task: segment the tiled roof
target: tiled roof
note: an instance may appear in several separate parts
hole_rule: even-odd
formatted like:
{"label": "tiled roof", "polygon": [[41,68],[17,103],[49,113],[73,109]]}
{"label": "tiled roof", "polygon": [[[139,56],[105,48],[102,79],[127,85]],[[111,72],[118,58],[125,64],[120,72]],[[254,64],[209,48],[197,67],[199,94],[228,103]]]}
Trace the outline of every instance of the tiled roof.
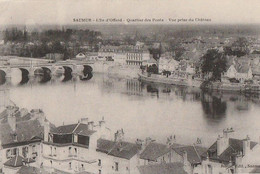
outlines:
{"label": "tiled roof", "polygon": [[144,150],[140,155],[140,159],[155,161],[157,160],[157,158],[161,156],[170,151],[169,147],[167,145],[154,142],[152,142],[148,144]]}
{"label": "tiled roof", "polygon": [[205,152],[206,152],[207,149],[202,147],[194,146],[183,146],[181,147],[173,148],[174,151],[180,155],[183,156],[184,152],[188,153],[187,154],[187,160],[192,164],[196,164],[201,163],[201,154]]}
{"label": "tiled roof", "polygon": [[141,174],[188,174],[184,169],[184,168],[183,164],[178,162],[179,163],[166,163],[150,165],[140,166],[139,165],[138,169],[140,173]]}
{"label": "tiled roof", "polygon": [[135,155],[137,154],[141,147],[138,145],[133,143],[127,142],[121,141],[123,142],[117,142],[103,139],[99,139],[97,142],[97,151],[101,152],[106,153],[109,155],[117,157],[126,159],[130,159]]}
{"label": "tiled roof", "polygon": [[47,174],[50,173],[41,168],[38,168],[30,166],[22,166],[17,172],[17,174],[39,174],[39,173],[43,174]]}
{"label": "tiled roof", "polygon": [[24,159],[20,156],[16,155],[18,156],[16,156],[12,158],[3,164],[6,166],[13,167],[19,167],[23,166],[23,161]]}
{"label": "tiled roof", "polygon": [[236,64],[235,69],[236,67],[237,72],[242,73],[248,73],[248,72],[250,68],[251,67],[247,64],[243,63],[244,64]]}
{"label": "tiled roof", "polygon": [[52,133],[57,134],[77,134],[81,135],[88,136],[92,135],[95,131],[91,130],[88,129],[88,125],[86,124],[81,123],[77,123],[77,124],[66,125],[58,127],[52,131]]}
{"label": "tiled roof", "polygon": [[107,153],[114,147],[115,143],[116,142],[108,140],[102,139],[98,139],[97,142],[97,151],[98,151],[102,152]]}
{"label": "tiled roof", "polygon": [[[209,152],[213,155],[208,158],[212,159],[217,160],[225,162],[229,162],[231,157],[235,156],[234,155],[234,153],[242,152],[243,154],[243,140],[236,139],[232,138],[229,138],[229,147],[226,149],[225,149],[223,153],[218,156],[217,155],[217,141],[201,156],[206,157],[207,157],[207,152]],[[252,149],[257,143],[252,141],[250,141],[250,149]]]}
{"label": "tiled roof", "polygon": [[[28,141],[37,136],[38,137],[42,138],[43,136],[43,131],[44,133],[43,127],[38,120],[28,120],[30,121],[25,121],[16,123],[16,130],[14,133],[8,123],[0,125],[0,138],[2,142],[3,145],[12,143],[19,142]],[[17,137],[17,141],[14,140],[14,135],[15,133]]]}
{"label": "tiled roof", "polygon": [[60,126],[53,130],[52,133],[56,133],[59,134],[57,133],[64,134],[71,134],[78,124],[72,124],[70,125],[66,125]]}

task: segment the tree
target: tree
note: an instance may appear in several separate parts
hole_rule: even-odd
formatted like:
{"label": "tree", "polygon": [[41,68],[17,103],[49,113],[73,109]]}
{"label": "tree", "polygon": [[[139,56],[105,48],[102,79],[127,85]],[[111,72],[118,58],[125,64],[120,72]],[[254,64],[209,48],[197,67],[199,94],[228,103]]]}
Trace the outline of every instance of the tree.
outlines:
{"label": "tree", "polygon": [[154,64],[152,65],[151,65],[147,68],[147,72],[153,74],[158,74],[158,67]]}
{"label": "tree", "polygon": [[227,55],[231,55],[239,57],[246,55],[249,53],[249,43],[246,38],[242,37],[239,38],[235,41],[233,42],[231,46],[226,46],[224,49],[225,54]]}
{"label": "tree", "polygon": [[221,74],[225,72],[227,69],[227,60],[226,56],[222,53],[218,52],[218,50],[214,49],[209,49],[205,55],[201,57],[201,70],[203,75],[207,74],[212,73],[211,80],[215,81],[216,80],[220,80],[221,78]]}

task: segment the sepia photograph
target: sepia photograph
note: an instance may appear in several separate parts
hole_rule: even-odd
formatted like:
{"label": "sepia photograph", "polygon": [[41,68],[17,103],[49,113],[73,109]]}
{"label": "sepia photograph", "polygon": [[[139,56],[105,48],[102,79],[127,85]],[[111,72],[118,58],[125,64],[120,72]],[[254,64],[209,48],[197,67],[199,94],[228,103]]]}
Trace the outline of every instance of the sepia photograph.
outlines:
{"label": "sepia photograph", "polygon": [[0,0],[0,174],[252,174],[260,174],[260,1],[254,0],[80,0]]}

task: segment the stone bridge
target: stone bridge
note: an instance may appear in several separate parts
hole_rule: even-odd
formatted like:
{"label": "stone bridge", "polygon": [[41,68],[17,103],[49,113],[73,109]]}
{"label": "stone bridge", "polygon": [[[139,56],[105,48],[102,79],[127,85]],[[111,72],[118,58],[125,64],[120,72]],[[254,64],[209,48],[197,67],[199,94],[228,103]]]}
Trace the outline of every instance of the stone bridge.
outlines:
{"label": "stone bridge", "polygon": [[22,77],[26,77],[28,78],[32,77],[36,75],[46,75],[50,76],[50,78],[58,73],[62,73],[66,76],[76,77],[79,76],[84,79],[84,77],[86,77],[90,74],[92,75],[93,68],[92,67],[93,62],[87,61],[62,61],[53,63],[45,62],[40,62],[28,63],[30,62],[22,63],[9,63],[1,65],[0,66],[0,78],[8,80],[12,79],[11,75],[12,69],[18,69],[22,72]]}

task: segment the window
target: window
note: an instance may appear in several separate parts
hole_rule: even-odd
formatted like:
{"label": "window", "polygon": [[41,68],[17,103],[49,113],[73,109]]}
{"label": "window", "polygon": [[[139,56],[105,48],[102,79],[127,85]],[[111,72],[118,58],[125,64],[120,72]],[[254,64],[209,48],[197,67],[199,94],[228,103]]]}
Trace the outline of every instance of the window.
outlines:
{"label": "window", "polygon": [[101,166],[101,159],[98,159],[98,166]]}
{"label": "window", "polygon": [[73,169],[72,168],[72,164],[73,163],[69,162],[69,170]]}
{"label": "window", "polygon": [[115,171],[120,171],[118,170],[119,164],[118,162],[117,162],[115,162]]}
{"label": "window", "polygon": [[210,165],[208,165],[208,172],[206,173],[211,174],[213,174],[212,171],[213,173],[212,166]]}
{"label": "window", "polygon": [[101,170],[99,170],[99,174],[101,174]]}
{"label": "window", "polygon": [[54,147],[54,156],[56,156],[56,147]]}
{"label": "window", "polygon": [[84,170],[85,170],[84,165],[85,164],[81,164],[81,169]]}
{"label": "window", "polygon": [[11,150],[9,148],[6,152],[6,156],[7,160],[9,158],[11,158]]}
{"label": "window", "polygon": [[18,149],[16,148],[12,148],[14,149],[10,149],[6,151],[6,156],[7,158],[11,158],[17,154],[19,154],[18,151]]}
{"label": "window", "polygon": [[36,146],[34,145],[32,145],[32,152],[36,152]]}
{"label": "window", "polygon": [[127,166],[126,168],[127,172],[129,169]]}
{"label": "window", "polygon": [[24,158],[26,158],[28,154],[28,147],[26,146],[27,147],[23,147],[22,150],[22,154]]}

